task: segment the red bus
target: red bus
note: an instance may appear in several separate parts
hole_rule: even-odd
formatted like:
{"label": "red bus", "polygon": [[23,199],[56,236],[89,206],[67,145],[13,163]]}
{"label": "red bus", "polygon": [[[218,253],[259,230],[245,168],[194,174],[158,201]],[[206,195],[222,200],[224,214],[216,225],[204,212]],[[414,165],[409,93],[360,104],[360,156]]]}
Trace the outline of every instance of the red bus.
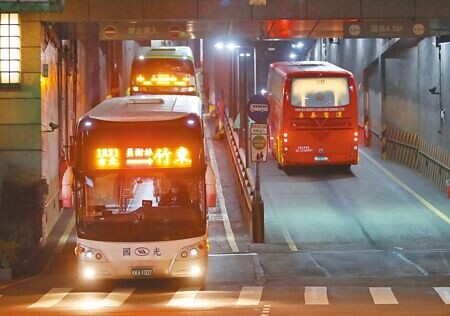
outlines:
{"label": "red bus", "polygon": [[358,163],[357,91],[352,73],[327,62],[316,61],[312,62],[277,62],[270,65],[267,94],[270,108],[269,124],[270,142],[273,156],[276,158],[279,168],[291,166],[326,165],[340,165],[346,168]]}

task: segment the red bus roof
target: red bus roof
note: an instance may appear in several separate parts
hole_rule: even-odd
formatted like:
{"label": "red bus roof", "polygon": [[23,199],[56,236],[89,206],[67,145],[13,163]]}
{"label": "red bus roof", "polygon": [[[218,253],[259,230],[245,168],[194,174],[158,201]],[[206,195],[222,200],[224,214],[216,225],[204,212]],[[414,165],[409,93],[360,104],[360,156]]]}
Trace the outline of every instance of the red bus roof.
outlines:
{"label": "red bus roof", "polygon": [[302,75],[309,73],[312,75],[315,75],[319,73],[325,73],[323,72],[339,75],[352,75],[351,72],[337,66],[328,62],[320,61],[296,61],[292,62],[288,61],[284,61],[280,62],[271,63],[270,67],[275,69],[276,71],[284,76],[297,74]]}

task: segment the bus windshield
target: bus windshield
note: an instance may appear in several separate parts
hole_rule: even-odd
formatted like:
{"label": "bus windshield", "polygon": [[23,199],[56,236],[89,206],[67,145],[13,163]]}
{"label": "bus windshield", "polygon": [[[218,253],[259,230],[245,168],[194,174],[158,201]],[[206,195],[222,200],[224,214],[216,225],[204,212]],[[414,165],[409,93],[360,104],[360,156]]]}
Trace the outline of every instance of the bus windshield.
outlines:
{"label": "bus windshield", "polygon": [[133,63],[132,74],[133,81],[138,75],[147,76],[162,74],[189,75],[194,76],[195,72],[194,66],[192,61],[188,59],[168,58],[146,58],[148,59],[138,60]]}
{"label": "bus windshield", "polygon": [[205,233],[204,214],[204,206],[201,202],[202,182],[194,176],[184,176],[180,178],[163,173],[155,174],[134,174],[114,172],[92,174],[78,180],[76,190],[80,208],[78,214],[78,237],[103,241],[131,241],[136,242],[184,239],[199,236]]}
{"label": "bus windshield", "polygon": [[343,77],[315,77],[311,78],[295,78],[292,80],[291,105],[295,107],[323,107],[344,106],[350,104],[349,96],[349,92],[347,78]]}
{"label": "bus windshield", "polygon": [[181,58],[146,58],[142,60],[134,60],[131,73],[131,85],[132,87],[131,94],[179,94],[194,95],[197,93],[196,88],[195,68],[192,60]]}

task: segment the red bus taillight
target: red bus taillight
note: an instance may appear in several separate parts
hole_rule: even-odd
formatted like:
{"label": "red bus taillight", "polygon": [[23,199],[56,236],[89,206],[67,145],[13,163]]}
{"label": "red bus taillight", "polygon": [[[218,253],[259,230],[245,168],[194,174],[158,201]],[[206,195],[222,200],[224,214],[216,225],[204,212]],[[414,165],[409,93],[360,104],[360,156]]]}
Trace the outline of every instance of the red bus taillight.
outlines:
{"label": "red bus taillight", "polygon": [[288,133],[284,132],[286,133],[283,133],[283,143],[288,143]]}
{"label": "red bus taillight", "polygon": [[285,132],[283,134],[283,142],[284,146],[283,147],[283,151],[286,152],[288,151],[288,146],[286,146],[288,143],[288,134],[289,133]]}

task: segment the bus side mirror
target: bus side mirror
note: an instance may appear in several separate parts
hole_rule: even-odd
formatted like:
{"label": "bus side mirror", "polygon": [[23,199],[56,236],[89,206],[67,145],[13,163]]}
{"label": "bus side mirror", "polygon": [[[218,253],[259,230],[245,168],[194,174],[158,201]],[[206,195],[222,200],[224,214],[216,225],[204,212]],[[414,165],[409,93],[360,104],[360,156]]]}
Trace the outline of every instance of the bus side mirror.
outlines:
{"label": "bus side mirror", "polygon": [[214,171],[210,165],[208,163],[206,170],[205,176],[206,192],[207,207],[215,207],[216,205],[217,194],[216,191],[216,180]]}

